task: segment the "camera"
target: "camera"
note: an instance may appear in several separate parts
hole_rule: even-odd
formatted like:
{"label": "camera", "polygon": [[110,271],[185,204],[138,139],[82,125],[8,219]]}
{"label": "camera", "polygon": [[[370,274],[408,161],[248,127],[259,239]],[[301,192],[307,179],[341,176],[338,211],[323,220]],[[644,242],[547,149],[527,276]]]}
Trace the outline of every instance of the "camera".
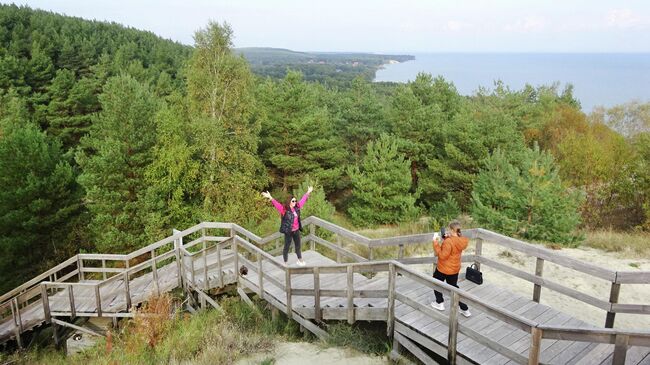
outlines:
{"label": "camera", "polygon": [[443,240],[448,237],[450,236],[446,233],[446,231],[445,227],[442,227],[440,231],[440,235]]}

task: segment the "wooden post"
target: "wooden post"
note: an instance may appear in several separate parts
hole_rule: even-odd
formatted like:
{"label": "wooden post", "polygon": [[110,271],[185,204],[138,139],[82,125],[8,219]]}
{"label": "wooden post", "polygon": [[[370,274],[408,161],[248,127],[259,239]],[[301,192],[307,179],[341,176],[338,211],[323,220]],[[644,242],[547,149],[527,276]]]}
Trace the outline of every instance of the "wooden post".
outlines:
{"label": "wooden post", "polygon": [[[316,228],[314,224],[310,224],[310,235],[316,236],[315,235],[315,228]],[[315,251],[315,240],[312,239],[310,243],[310,247],[312,251]]]}
{"label": "wooden post", "polygon": [[625,365],[626,355],[628,348],[629,335],[621,334],[617,334],[615,340],[615,345],[612,363],[614,365]]}
{"label": "wooden post", "polygon": [[[536,276],[541,278],[542,277],[543,271],[544,259],[538,257],[536,260],[536,264],[535,273]],[[541,292],[542,287],[538,284],[534,284],[533,297],[533,301],[538,303],[540,302]]]}
{"label": "wooden post", "polygon": [[450,365],[455,365],[457,361],[457,342],[458,326],[459,298],[459,294],[453,291],[451,293],[452,299],[450,308],[449,321],[448,348],[448,357],[447,359]]}
{"label": "wooden post", "polygon": [[[14,297],[13,301],[16,309],[16,313],[17,325],[19,329],[19,330],[21,334],[24,330],[22,323],[22,317],[18,303],[18,297]],[[48,311],[49,313],[49,309],[48,307]]]}
{"label": "wooden post", "polygon": [[353,294],[354,294],[353,271],[353,266],[348,264],[347,269],[347,320],[349,324],[353,324],[355,322],[354,313],[354,299]]}
{"label": "wooden post", "polygon": [[[177,265],[177,277],[178,281],[177,286],[183,288],[184,286],[184,257],[182,260],[181,251],[180,249],[182,245],[181,239],[175,239],[174,242],[175,257]],[[173,228],[172,233],[174,235],[181,232]]]}
{"label": "wooden post", "polygon": [[[477,257],[481,257],[482,255],[482,249],[483,239],[479,238],[477,238],[476,241],[475,252],[475,256]],[[475,260],[474,263],[476,266],[479,271],[481,263],[479,261]]]}
{"label": "wooden post", "polygon": [[12,317],[14,321],[15,329],[14,328],[16,339],[19,349],[22,349],[23,347],[21,335],[22,330],[17,321],[16,315],[16,311],[19,311],[19,309],[14,309],[14,301],[11,301],[10,304],[12,315]]}
{"label": "wooden post", "polygon": [[85,278],[83,270],[83,259],[80,258],[78,254],[77,256],[77,263],[79,272],[78,274],[79,280],[80,282],[85,280]]}
{"label": "wooden post", "polygon": [[106,267],[106,263],[105,259],[103,259],[101,260],[102,264],[102,270],[103,268],[102,276],[103,280],[106,280],[107,276],[106,272],[105,271]]}
{"label": "wooden post", "polygon": [[404,245],[402,244],[399,245],[398,258],[399,260],[403,259],[404,255]]}
{"label": "wooden post", "polygon": [[[219,284],[222,289],[224,286],[223,270],[222,266],[221,249],[221,244],[219,241],[217,244],[217,269],[219,277]],[[230,239],[234,242],[234,237]],[[235,244],[231,244],[232,247]]]}
{"label": "wooden post", "polygon": [[156,260],[155,249],[151,251],[151,255],[152,265],[151,263],[152,271],[152,275],[154,283],[154,287],[157,295],[159,296],[161,292],[160,291],[158,276]]}
{"label": "wooden post", "polygon": [[236,283],[238,287],[239,285],[239,260],[238,245],[234,230],[232,230],[233,237],[232,248],[233,246],[234,256],[234,272],[236,279]]}
{"label": "wooden post", "polygon": [[130,290],[129,279],[129,274],[128,270],[123,272],[123,277],[124,289],[125,293],[126,307],[126,311],[130,310],[131,306]]}
{"label": "wooden post", "polygon": [[539,328],[535,327],[531,327],[531,343],[529,351],[528,364],[531,365],[535,365],[539,364],[539,360],[541,351],[542,333],[543,331]]}
{"label": "wooden post", "polygon": [[43,283],[41,286],[41,295],[43,304],[42,304],[44,312],[45,321],[48,323],[51,323],[51,317],[50,312],[49,299],[47,293],[47,289],[46,287]]}
{"label": "wooden post", "polygon": [[[340,248],[342,247],[342,243],[341,236],[338,234],[336,234],[336,242],[338,247]],[[336,261],[337,263],[341,263],[341,255],[339,251],[337,251],[336,254]]]}
{"label": "wooden post", "polygon": [[76,316],[76,307],[74,297],[73,287],[71,284],[68,288],[68,292],[69,300],[71,315],[71,319],[74,320]]}
{"label": "wooden post", "polygon": [[369,253],[368,257],[370,261],[373,261],[374,259],[373,253],[373,249],[370,245],[369,248]]}
{"label": "wooden post", "polygon": [[394,264],[390,263],[389,266],[388,289],[387,310],[387,335],[389,338],[393,337],[394,333],[395,297],[396,272]]}
{"label": "wooden post", "polygon": [[292,309],[291,296],[292,298],[291,289],[291,277],[290,268],[286,267],[285,270],[285,279],[286,301],[286,312],[288,318],[291,319],[292,317]]}
{"label": "wooden post", "polygon": [[98,315],[98,317],[102,317],[102,306],[101,301],[100,286],[101,285],[97,284],[94,289],[95,290],[96,304],[96,311]]}
{"label": "wooden post", "polygon": [[52,322],[51,324],[53,331],[53,336],[55,347],[55,348],[59,349],[61,344],[59,333],[59,327],[56,323]]}
{"label": "wooden post", "polygon": [[609,301],[610,303],[610,311],[608,311],[606,315],[606,319],[605,328],[613,328],[616,314],[615,312],[611,310],[611,304],[617,304],[620,291],[620,285],[622,285],[618,283],[612,282]]}
{"label": "wooden post", "polygon": [[208,272],[206,243],[205,236],[205,229],[201,230],[202,237],[203,259],[204,279],[204,290],[208,290],[209,287],[208,282]]}
{"label": "wooden post", "polygon": [[319,267],[317,266],[313,268],[314,291],[314,317],[316,321],[322,321],[322,315],[320,301],[320,284]]}
{"label": "wooden post", "polygon": [[196,286],[195,275],[195,269],[194,260],[194,256],[190,256],[190,260],[191,278],[192,286],[194,287],[198,287]]}
{"label": "wooden post", "polygon": [[264,297],[263,274],[264,273],[263,268],[263,261],[262,256],[260,252],[257,252],[258,273],[258,288],[259,290],[258,295],[262,300]]}

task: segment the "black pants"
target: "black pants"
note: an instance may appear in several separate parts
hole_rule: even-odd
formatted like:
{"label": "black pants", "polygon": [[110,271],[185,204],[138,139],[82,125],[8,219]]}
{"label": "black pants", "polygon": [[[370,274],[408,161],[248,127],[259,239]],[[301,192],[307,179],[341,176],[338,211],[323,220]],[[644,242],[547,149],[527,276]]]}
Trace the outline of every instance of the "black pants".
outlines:
{"label": "black pants", "polygon": [[301,250],[301,237],[300,230],[297,230],[290,233],[285,233],[284,237],[284,241],[283,256],[284,262],[288,262],[288,254],[292,239],[293,239],[295,246],[295,251],[298,259],[302,259]]}
{"label": "black pants", "polygon": [[[433,275],[434,278],[444,282],[446,281],[448,284],[458,288],[457,281],[458,283],[458,278],[459,274],[457,273],[453,275],[449,275],[442,273],[436,269]],[[433,290],[436,298],[436,303],[440,303],[444,302],[443,296],[440,292]],[[464,303],[460,301],[459,306],[461,310],[467,310],[468,306]]]}

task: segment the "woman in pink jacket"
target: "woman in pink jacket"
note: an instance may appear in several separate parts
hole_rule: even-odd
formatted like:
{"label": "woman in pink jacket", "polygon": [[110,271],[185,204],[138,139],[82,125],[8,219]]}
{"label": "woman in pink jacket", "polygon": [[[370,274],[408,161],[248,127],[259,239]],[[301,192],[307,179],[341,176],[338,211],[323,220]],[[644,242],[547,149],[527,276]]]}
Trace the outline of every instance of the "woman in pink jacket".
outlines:
{"label": "woman in pink jacket", "polygon": [[281,215],[281,219],[280,232],[284,234],[284,241],[283,256],[285,267],[288,262],[288,254],[292,239],[295,245],[295,251],[298,259],[297,264],[299,266],[305,266],[306,264],[302,258],[301,247],[301,238],[300,233],[302,229],[302,225],[300,215],[300,211],[306,202],[310,194],[313,190],[313,186],[309,186],[307,191],[299,201],[296,201],[296,198],[290,195],[284,205],[275,200],[268,191],[262,192],[262,196],[270,200]]}

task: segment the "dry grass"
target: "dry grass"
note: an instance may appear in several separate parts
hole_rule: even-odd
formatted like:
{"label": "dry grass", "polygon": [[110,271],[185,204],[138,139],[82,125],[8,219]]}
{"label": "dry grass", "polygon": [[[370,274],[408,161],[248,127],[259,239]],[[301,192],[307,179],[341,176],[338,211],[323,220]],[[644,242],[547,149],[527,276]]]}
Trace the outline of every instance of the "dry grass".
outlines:
{"label": "dry grass", "polygon": [[[283,331],[291,331],[299,334],[299,328],[284,322],[273,323],[268,314],[261,310],[252,310],[235,298],[231,298],[221,301],[225,312],[221,313],[214,310],[200,312],[194,316],[182,315],[170,317],[171,300],[167,295],[159,298],[153,298],[146,307],[138,311],[134,320],[130,321],[109,340],[103,338],[92,348],[69,357],[50,348],[32,350],[28,352],[9,355],[0,355],[0,363],[33,364],[107,365],[126,364],[232,364],[240,358],[255,353],[271,351],[277,338],[287,338]],[[276,329],[281,332],[274,333]]]}
{"label": "dry grass", "polygon": [[609,230],[602,230],[598,231],[590,231],[586,232],[586,238],[583,244],[586,246],[612,252],[618,252],[625,256],[641,257],[650,258],[650,232],[620,232]]}

